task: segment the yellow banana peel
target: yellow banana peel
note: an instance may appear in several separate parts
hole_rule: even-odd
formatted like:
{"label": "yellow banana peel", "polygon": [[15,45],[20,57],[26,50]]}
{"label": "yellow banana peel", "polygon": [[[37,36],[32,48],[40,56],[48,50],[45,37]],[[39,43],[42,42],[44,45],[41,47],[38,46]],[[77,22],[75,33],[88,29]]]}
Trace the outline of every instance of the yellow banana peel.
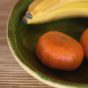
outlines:
{"label": "yellow banana peel", "polygon": [[35,24],[47,22],[63,18],[70,17],[80,17],[78,16],[83,17],[88,17],[88,0],[35,0],[30,4],[32,5],[29,5],[28,9],[24,17],[23,16],[24,22],[25,20],[27,24]]}

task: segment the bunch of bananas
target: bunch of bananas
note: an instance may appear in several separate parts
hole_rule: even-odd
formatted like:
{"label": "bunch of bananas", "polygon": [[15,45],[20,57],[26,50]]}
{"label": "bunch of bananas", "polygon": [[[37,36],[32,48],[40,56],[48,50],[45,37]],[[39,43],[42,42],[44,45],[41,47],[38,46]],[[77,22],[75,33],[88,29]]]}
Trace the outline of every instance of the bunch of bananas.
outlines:
{"label": "bunch of bananas", "polygon": [[25,20],[27,24],[33,24],[42,23],[55,20],[58,19],[69,17],[82,16],[88,17],[88,0],[35,0],[30,4],[32,5],[29,5],[28,9],[23,19]]}

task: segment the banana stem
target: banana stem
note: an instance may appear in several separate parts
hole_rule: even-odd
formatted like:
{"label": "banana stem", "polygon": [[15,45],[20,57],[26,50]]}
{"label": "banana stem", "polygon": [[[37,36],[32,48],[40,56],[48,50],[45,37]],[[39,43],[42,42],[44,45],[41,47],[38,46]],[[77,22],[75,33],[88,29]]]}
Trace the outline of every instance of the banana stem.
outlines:
{"label": "banana stem", "polygon": [[24,17],[23,18],[24,23],[27,23],[27,19],[32,19],[33,17],[31,13],[26,13]]}

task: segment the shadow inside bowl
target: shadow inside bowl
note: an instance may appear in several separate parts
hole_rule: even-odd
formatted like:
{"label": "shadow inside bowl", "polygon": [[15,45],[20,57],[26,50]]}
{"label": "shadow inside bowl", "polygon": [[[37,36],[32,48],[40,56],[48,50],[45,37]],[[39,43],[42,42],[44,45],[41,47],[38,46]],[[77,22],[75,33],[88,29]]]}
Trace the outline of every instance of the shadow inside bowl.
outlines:
{"label": "shadow inside bowl", "polygon": [[42,74],[46,75],[46,78],[50,76],[50,78],[54,77],[57,81],[58,79],[72,82],[87,83],[88,83],[88,75],[87,77],[88,71],[88,61],[84,60],[84,61],[81,66],[81,67],[74,71],[69,72],[63,71],[55,70],[48,68],[41,63],[36,56],[35,51],[35,46],[38,39],[43,33],[54,30],[59,31],[66,33],[79,41],[80,37],[80,36],[86,27],[88,27],[87,22],[88,24],[88,19],[82,18],[73,18],[69,19],[65,19],[61,20],[48,23],[37,25],[28,25],[24,24],[21,20],[20,22],[18,30],[16,30],[17,43],[18,43],[17,47],[18,47],[22,55],[24,55],[25,60],[29,63],[28,64],[32,65],[32,67],[41,72],[42,72]]}

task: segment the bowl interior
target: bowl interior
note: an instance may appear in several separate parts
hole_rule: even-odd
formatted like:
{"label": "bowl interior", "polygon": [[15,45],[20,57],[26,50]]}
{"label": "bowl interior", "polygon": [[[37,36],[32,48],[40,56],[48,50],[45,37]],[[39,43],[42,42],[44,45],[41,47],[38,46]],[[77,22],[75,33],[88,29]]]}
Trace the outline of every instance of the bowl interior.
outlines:
{"label": "bowl interior", "polygon": [[80,18],[82,17],[76,18],[67,18],[55,21],[42,24],[33,25],[29,24],[30,25],[25,24],[22,20],[22,18],[27,9],[28,5],[33,1],[31,0],[21,0],[23,1],[19,1],[15,7],[10,18],[8,28],[8,38],[10,42],[12,48],[17,56],[19,57],[20,61],[30,68],[31,70],[35,72],[43,79],[61,83],[68,83],[66,84],[72,83],[73,86],[75,83],[79,85],[84,84],[88,84],[88,61],[84,60],[81,66],[77,70],[69,72],[56,70],[51,69],[46,67],[42,64],[41,63],[36,56],[35,51],[35,46],[37,41],[40,36],[46,32],[53,30],[60,31],[65,33],[71,36],[79,41],[80,37],[82,33],[88,26],[88,19],[86,18]]}

